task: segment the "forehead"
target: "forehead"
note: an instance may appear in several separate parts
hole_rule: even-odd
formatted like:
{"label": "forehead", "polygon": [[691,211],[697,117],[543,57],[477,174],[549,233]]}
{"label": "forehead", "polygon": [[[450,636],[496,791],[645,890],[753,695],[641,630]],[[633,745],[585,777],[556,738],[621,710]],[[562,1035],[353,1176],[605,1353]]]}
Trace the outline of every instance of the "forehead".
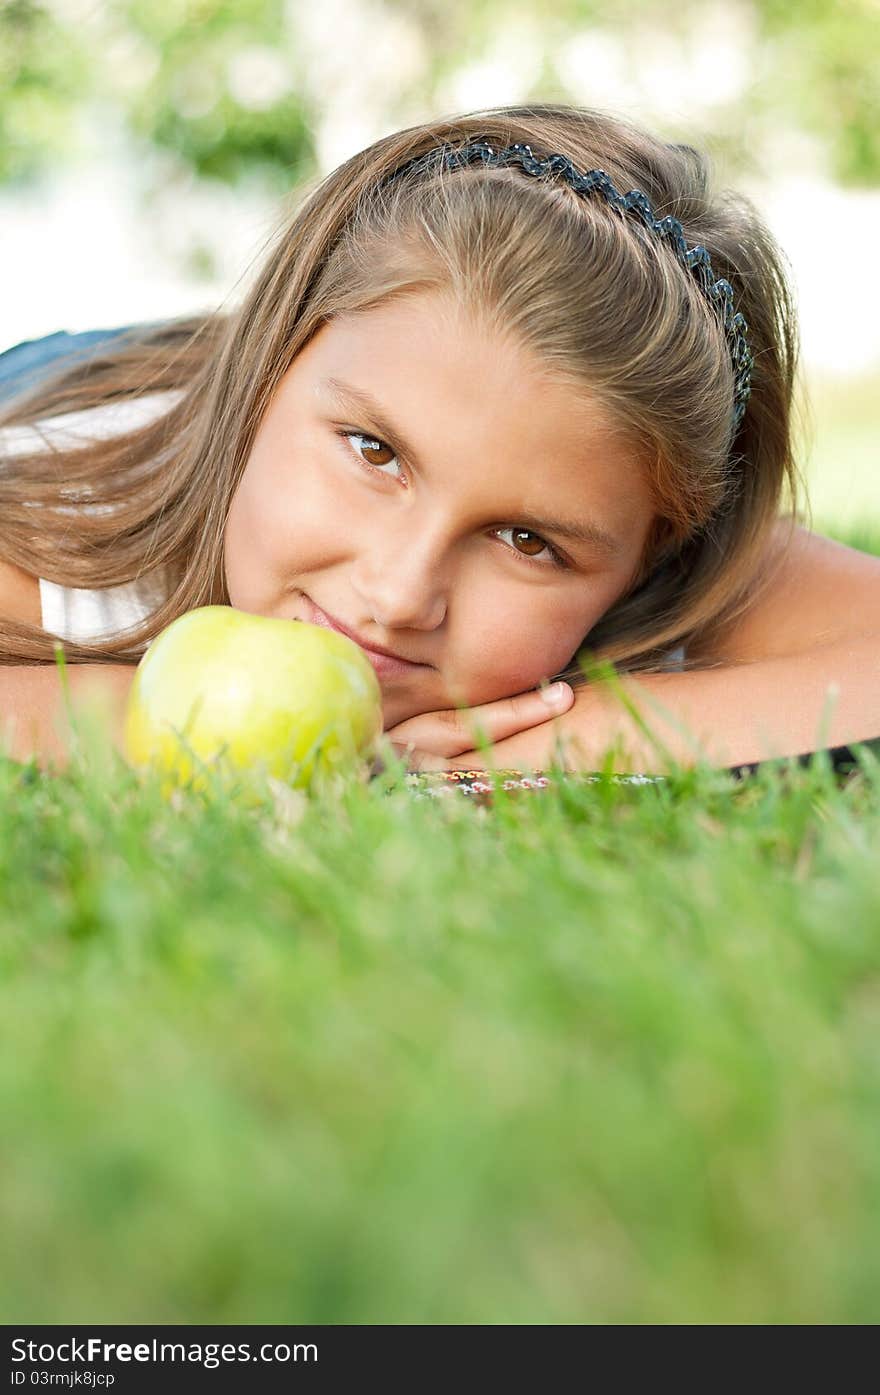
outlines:
{"label": "forehead", "polygon": [[[601,510],[603,527],[631,535],[649,526],[652,496],[646,473],[631,443],[588,387],[556,377],[528,351],[445,294],[426,292],[400,298],[363,311],[338,316],[319,331],[296,359],[288,373],[297,392],[321,408],[340,395],[329,387],[330,381],[347,384],[372,398],[410,444],[428,471],[443,469],[451,480],[456,464],[464,466],[474,486],[483,481],[491,494],[503,489],[505,503],[525,510],[572,516]],[[350,421],[352,427],[369,426],[371,422]]]}

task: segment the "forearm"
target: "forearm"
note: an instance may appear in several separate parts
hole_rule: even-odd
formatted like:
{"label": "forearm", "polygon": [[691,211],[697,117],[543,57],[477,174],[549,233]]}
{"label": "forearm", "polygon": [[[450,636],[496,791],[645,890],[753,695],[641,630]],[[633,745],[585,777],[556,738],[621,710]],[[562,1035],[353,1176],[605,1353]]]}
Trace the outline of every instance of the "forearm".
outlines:
{"label": "forearm", "polygon": [[133,665],[103,664],[76,664],[66,668],[70,702],[68,707],[58,668],[54,665],[0,667],[0,754],[20,762],[34,758],[45,768],[50,762],[61,769],[66,765],[70,756],[73,733],[71,721],[89,711],[95,714],[110,742],[119,750],[126,700],[136,669]]}
{"label": "forearm", "polygon": [[[620,677],[620,684],[655,737],[673,759],[688,767],[701,757],[716,767],[729,767],[868,740],[880,736],[880,636],[869,636],[840,642],[799,655],[688,673]],[[564,736],[574,741],[567,763],[574,769],[598,769],[607,750],[617,744],[621,753],[614,760],[614,770],[662,773],[667,765],[663,753],[603,683],[577,689],[575,706],[560,722]]]}

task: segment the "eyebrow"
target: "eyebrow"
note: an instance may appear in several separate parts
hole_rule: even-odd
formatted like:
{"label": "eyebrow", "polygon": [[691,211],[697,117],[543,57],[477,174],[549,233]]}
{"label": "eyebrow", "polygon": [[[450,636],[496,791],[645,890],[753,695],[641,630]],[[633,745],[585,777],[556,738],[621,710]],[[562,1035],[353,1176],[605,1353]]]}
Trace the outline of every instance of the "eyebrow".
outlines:
{"label": "eyebrow", "polygon": [[[399,454],[418,465],[418,454],[399,429],[386,417],[377,401],[367,392],[331,376],[320,383],[320,387],[327,391],[341,407],[353,407],[367,415],[375,426],[378,435]],[[623,543],[595,523],[589,520],[579,523],[550,516],[541,517],[527,512],[517,511],[517,524],[541,534],[549,533],[597,548],[612,556],[619,556],[623,551]]]}

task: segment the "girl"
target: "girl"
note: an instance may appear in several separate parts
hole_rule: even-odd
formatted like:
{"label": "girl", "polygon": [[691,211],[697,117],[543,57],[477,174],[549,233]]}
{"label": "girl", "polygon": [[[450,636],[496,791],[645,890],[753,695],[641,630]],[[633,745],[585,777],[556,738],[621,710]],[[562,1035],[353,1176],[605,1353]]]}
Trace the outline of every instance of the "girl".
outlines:
{"label": "girl", "polygon": [[[673,760],[735,765],[875,737],[880,730],[880,561],[815,535],[797,523],[798,477],[791,436],[798,335],[782,258],[760,217],[742,196],[709,193],[706,158],[596,111],[536,105],[435,121],[382,139],[332,172],[282,225],[240,310],[120,333],[18,391],[0,415],[0,693],[13,755],[64,755],[53,645],[63,639],[75,698],[88,686],[110,692],[117,721],[138,659],[154,636],[187,609],[214,604],[337,628],[362,643],[382,682],[387,736],[415,769],[486,768],[474,746],[478,730],[493,743],[492,764],[538,770],[561,754],[570,769],[596,769],[612,747],[615,770],[665,768],[640,712]],[[630,703],[584,678],[583,655],[615,664]]]}

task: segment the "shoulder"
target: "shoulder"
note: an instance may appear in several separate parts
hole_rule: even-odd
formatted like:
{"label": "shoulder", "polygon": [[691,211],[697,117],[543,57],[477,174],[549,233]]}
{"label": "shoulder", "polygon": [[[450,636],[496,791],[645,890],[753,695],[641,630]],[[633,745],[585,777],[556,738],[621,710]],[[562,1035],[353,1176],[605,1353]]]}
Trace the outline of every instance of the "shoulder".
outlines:
{"label": "shoulder", "polygon": [[[112,402],[40,420],[32,424],[16,424],[0,429],[0,457],[10,461],[14,456],[43,451],[48,446],[67,449],[91,440],[109,437],[145,424],[165,411],[182,395],[179,391],[163,391],[128,400]],[[43,600],[40,578],[0,558],[0,618],[40,626],[43,622]],[[47,592],[62,594],[65,589],[44,583]],[[129,605],[127,594],[121,600]]]}
{"label": "shoulder", "polygon": [[0,618],[27,624],[38,627],[42,624],[41,601],[38,579],[13,564],[0,560]]}
{"label": "shoulder", "polygon": [[722,634],[708,636],[699,645],[689,646],[689,656],[724,663],[745,663],[804,652],[849,638],[876,634],[880,641],[880,558],[848,546],[781,519],[774,528],[766,559],[766,581],[747,610]]}

